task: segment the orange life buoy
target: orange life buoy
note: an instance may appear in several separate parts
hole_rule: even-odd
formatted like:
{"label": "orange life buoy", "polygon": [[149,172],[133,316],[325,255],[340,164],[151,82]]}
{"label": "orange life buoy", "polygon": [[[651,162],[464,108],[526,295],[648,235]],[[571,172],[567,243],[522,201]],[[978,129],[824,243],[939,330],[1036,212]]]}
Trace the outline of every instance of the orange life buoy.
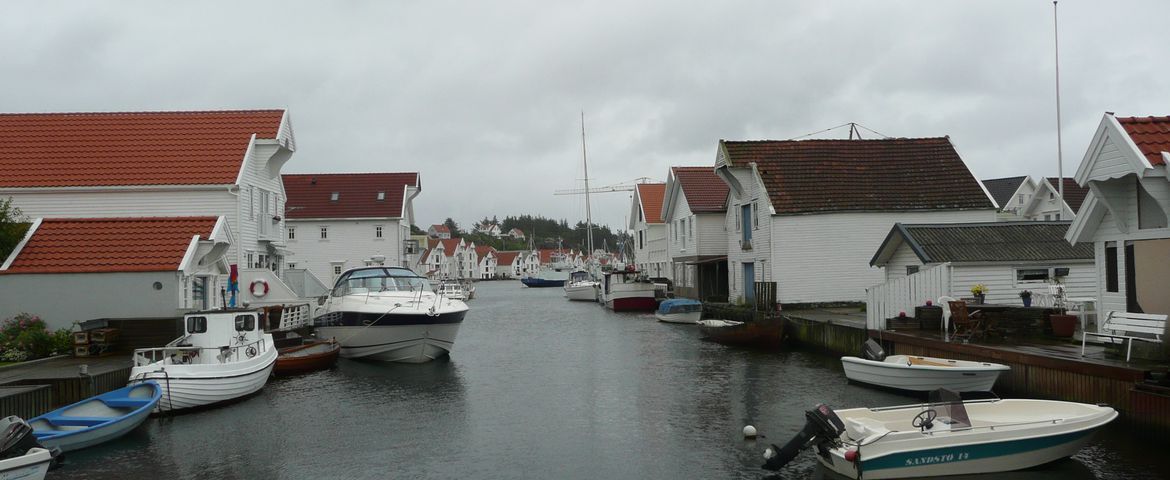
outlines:
{"label": "orange life buoy", "polygon": [[269,291],[269,285],[265,280],[261,279],[257,279],[250,283],[249,289],[251,294],[255,297],[262,297],[266,295]]}

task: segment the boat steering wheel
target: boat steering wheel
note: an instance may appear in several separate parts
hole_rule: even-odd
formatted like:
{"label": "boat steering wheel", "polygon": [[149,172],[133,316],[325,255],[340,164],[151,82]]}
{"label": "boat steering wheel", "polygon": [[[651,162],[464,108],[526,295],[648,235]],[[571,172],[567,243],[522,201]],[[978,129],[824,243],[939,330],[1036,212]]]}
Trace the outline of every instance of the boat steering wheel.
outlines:
{"label": "boat steering wheel", "polygon": [[912,426],[923,431],[932,428],[934,419],[937,418],[937,411],[933,409],[926,409],[915,416],[912,421]]}

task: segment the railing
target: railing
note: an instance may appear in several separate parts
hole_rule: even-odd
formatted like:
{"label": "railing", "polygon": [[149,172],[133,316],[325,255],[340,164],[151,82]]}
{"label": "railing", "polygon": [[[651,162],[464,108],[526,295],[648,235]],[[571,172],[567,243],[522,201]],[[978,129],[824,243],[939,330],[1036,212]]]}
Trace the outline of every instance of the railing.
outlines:
{"label": "railing", "polygon": [[923,305],[928,300],[933,301],[942,296],[951,294],[951,263],[945,263],[910,275],[867,288],[867,329],[878,330],[886,328],[886,320],[897,316],[902,312],[913,313],[915,306]]}
{"label": "railing", "polygon": [[755,303],[756,311],[767,312],[775,309],[777,301],[777,286],[776,282],[754,282]]}
{"label": "railing", "polygon": [[214,359],[221,363],[240,361],[241,355],[252,358],[266,350],[266,340],[262,338],[252,342],[233,346],[209,347],[183,346],[180,341],[189,337],[183,337],[163,347],[134,349],[133,359],[136,367],[145,366],[170,359],[170,363],[163,363],[167,365],[181,365],[216,364],[208,360]]}

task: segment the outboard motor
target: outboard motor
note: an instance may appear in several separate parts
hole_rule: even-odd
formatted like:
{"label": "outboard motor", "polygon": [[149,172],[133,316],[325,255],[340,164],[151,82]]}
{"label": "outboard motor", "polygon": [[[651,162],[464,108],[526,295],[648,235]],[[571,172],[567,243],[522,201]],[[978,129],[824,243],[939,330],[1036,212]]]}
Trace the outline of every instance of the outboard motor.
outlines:
{"label": "outboard motor", "polygon": [[883,361],[886,357],[886,353],[879,343],[871,339],[869,339],[863,344],[862,353],[863,358],[874,361]]}
{"label": "outboard motor", "polygon": [[773,444],[765,454],[766,462],[761,468],[774,471],[781,469],[794,458],[802,450],[815,444],[818,448],[819,454],[830,459],[828,449],[839,440],[840,435],[845,431],[844,424],[831,408],[823,404],[818,404],[815,408],[805,412],[806,424],[800,432],[782,447],[778,447]]}
{"label": "outboard motor", "polygon": [[[13,415],[0,419],[0,460],[4,460],[24,456],[31,448],[47,448],[39,444],[33,432],[33,428],[28,423],[18,416]],[[62,459],[59,448],[49,449],[53,459],[50,468],[58,466]]]}

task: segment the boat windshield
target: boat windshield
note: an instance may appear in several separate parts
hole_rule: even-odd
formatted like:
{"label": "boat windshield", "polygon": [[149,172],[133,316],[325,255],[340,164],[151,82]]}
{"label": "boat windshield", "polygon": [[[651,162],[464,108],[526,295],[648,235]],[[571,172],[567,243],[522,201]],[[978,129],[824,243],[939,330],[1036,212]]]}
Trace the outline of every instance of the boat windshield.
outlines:
{"label": "boat windshield", "polygon": [[332,292],[332,296],[339,296],[394,291],[409,292],[422,291],[428,289],[429,285],[426,279],[407,269],[389,268],[369,268],[349,271],[342,275]]}
{"label": "boat windshield", "polygon": [[941,388],[930,392],[929,397],[930,408],[936,411],[938,421],[948,425],[950,429],[966,428],[971,427],[971,422],[965,408],[964,402],[959,394],[950,390]]}
{"label": "boat windshield", "polygon": [[571,273],[570,282],[581,282],[590,280],[590,275],[588,272],[580,271],[576,271]]}

